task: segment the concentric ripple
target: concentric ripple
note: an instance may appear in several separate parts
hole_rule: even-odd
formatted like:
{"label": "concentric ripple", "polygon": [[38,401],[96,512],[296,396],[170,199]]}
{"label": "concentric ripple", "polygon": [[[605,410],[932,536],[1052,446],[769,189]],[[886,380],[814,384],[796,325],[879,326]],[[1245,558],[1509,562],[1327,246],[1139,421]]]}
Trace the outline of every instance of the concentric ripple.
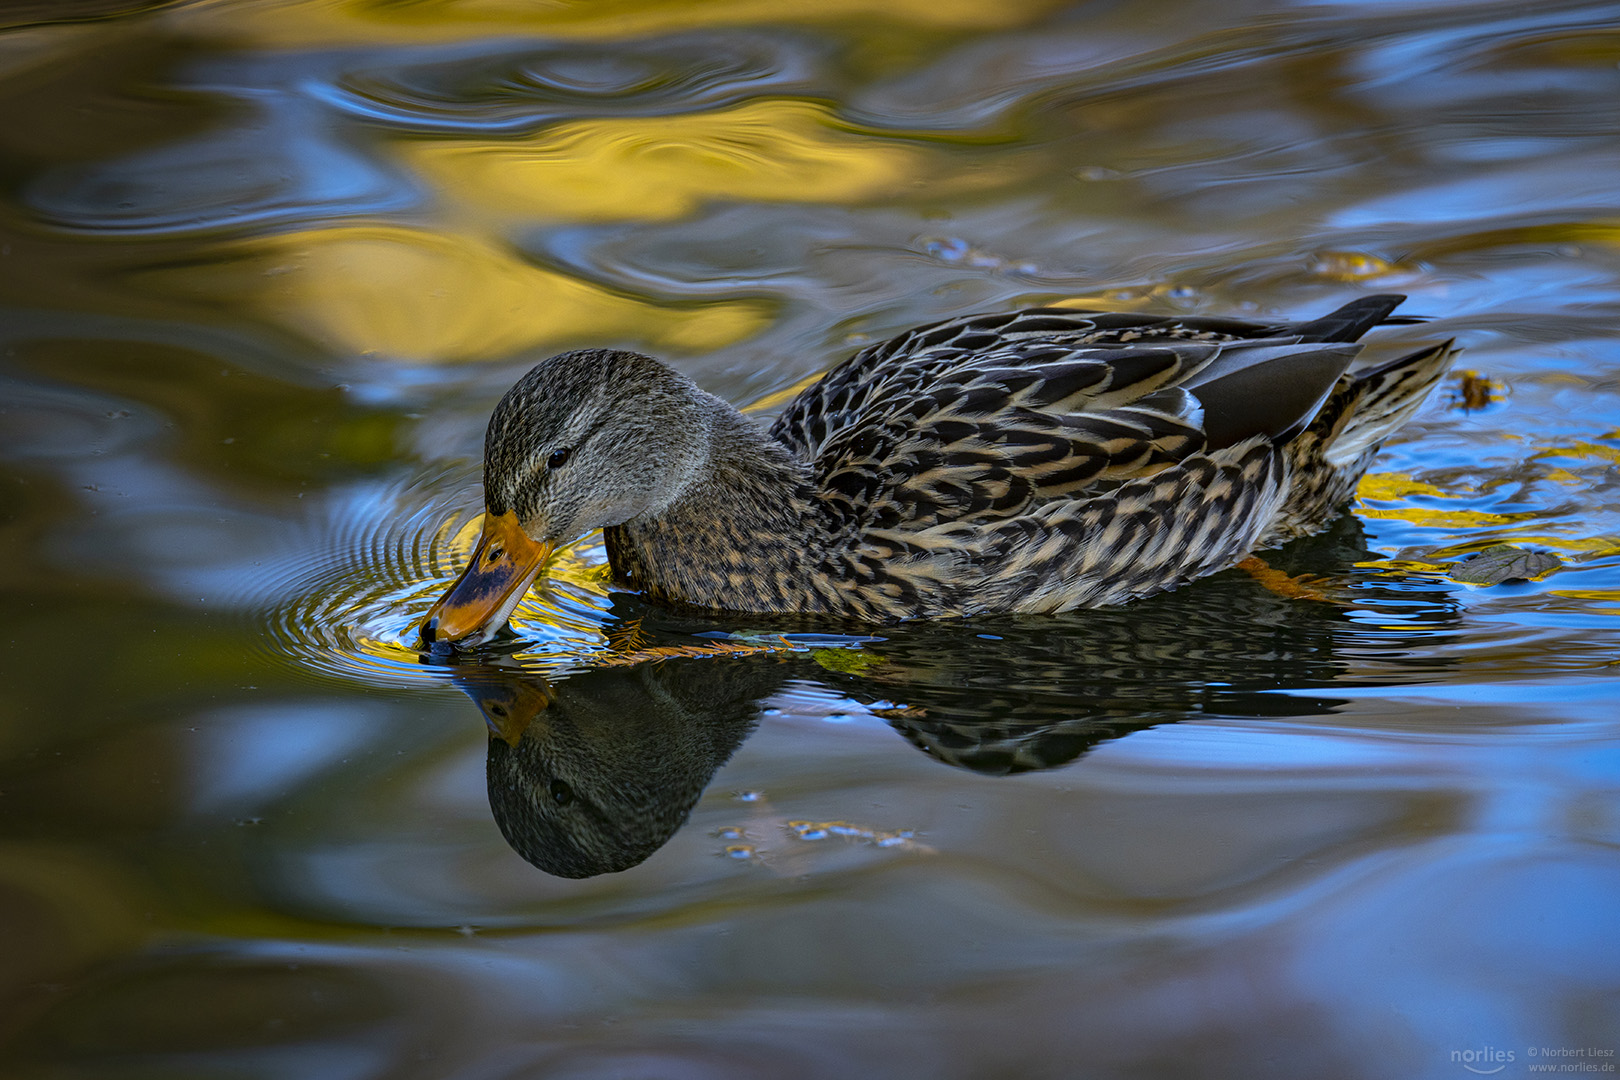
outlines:
{"label": "concentric ripple", "polygon": [[[258,575],[251,604],[268,630],[266,645],[311,673],[360,681],[381,687],[411,687],[446,681],[452,666],[436,660],[416,645],[417,626],[465,563],[479,530],[481,498],[463,471],[389,485],[336,490],[299,549]],[[601,644],[606,599],[601,588],[603,559],[600,547],[588,541],[564,551],[550,569],[547,589],[524,599],[511,620],[517,638],[503,644],[527,668],[546,674],[571,666]]]}
{"label": "concentric ripple", "polygon": [[374,66],[342,73],[334,82],[313,87],[313,92],[344,112],[396,129],[485,135],[526,130],[560,119],[596,115],[657,114],[723,107],[765,94],[803,92],[815,88],[818,59],[804,42],[735,32],[724,35],[696,34],[640,43],[618,42],[607,48],[584,42],[475,51],[454,60]]}

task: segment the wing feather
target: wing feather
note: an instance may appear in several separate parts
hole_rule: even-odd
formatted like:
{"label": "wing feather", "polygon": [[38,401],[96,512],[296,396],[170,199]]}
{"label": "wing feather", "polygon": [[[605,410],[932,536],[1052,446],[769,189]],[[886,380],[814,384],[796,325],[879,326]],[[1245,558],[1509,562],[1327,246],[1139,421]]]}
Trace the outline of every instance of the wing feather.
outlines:
{"label": "wing feather", "polygon": [[[1260,435],[1290,437],[1307,425],[1359,347],[1313,344],[1301,328],[1341,330],[1345,319],[1296,324],[1050,309],[957,318],[919,328],[863,350],[799,395],[777,419],[771,432],[811,466],[833,537],[880,533],[892,541],[926,532],[928,548],[945,541],[956,524],[972,529],[999,522],[1003,528],[1059,504],[1082,502],[1091,516],[1107,511],[1129,481],[1154,476],[1194,457]],[[1286,383],[1297,373],[1300,387],[1287,393],[1256,392],[1278,378]],[[1109,526],[1122,537],[1141,531],[1123,517]],[[1384,303],[1353,312],[1356,321],[1372,320]],[[1041,529],[1040,544],[1062,535]]]}

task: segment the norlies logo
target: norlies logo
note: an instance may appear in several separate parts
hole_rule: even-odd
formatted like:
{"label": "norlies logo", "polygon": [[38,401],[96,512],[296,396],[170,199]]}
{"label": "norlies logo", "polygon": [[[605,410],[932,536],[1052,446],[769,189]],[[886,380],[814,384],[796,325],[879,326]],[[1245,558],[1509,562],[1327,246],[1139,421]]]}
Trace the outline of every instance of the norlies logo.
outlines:
{"label": "norlies logo", "polygon": [[1501,1072],[1507,1065],[1515,1060],[1515,1052],[1510,1050],[1502,1050],[1489,1046],[1480,1049],[1456,1050],[1451,1051],[1451,1061],[1460,1064],[1469,1071],[1481,1075],[1490,1075]]}

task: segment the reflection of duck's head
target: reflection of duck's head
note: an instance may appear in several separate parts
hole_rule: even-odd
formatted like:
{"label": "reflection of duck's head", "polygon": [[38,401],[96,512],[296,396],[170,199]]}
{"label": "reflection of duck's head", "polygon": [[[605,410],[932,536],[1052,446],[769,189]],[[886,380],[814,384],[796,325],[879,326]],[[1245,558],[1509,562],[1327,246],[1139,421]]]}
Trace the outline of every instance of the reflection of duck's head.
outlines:
{"label": "reflection of duck's head", "polygon": [[493,814],[509,844],[533,865],[561,877],[581,878],[635,867],[663,845],[685,820],[711,778],[753,726],[759,701],[782,683],[779,665],[725,660],[664,661],[625,669],[598,669],[550,685],[537,677],[499,668],[477,668],[456,680],[479,705],[492,729],[487,761],[488,793]]}

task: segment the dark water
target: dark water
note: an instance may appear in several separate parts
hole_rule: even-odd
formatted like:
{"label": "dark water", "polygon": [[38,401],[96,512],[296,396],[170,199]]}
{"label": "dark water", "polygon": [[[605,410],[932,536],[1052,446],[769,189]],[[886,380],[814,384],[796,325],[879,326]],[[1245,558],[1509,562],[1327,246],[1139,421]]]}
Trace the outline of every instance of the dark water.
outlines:
{"label": "dark water", "polygon": [[[0,1074],[24,1078],[1407,1077],[1518,1076],[1545,1062],[1613,1072],[1620,1034],[1620,7],[1602,3],[1056,4],[1046,0],[828,0],[811,15],[768,2],[63,2],[0,5],[0,558],[7,645],[0,713]],[[408,648],[410,625],[453,574],[474,533],[482,426],[494,400],[539,354],[591,342],[665,355],[715,393],[764,410],[858,344],[930,318],[1066,298],[1148,310],[1311,315],[1370,291],[1403,291],[1434,323],[1388,330],[1395,341],[1457,335],[1484,394],[1452,380],[1384,452],[1351,518],[1276,557],[1280,569],[1323,576],[1328,603],[1282,601],[1233,573],[1122,610],[844,634],[667,615],[605,585],[600,546],[579,544],[521,608],[499,660],[449,669]],[[1503,540],[1560,555],[1565,568],[1537,582],[1478,588],[1445,576],[1454,560]]]}

